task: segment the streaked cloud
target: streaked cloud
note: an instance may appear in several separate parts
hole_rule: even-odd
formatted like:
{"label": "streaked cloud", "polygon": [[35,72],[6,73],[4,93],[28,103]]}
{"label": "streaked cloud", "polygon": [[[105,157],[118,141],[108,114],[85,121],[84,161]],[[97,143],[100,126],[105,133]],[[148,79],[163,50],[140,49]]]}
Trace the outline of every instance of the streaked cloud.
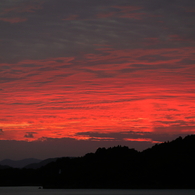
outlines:
{"label": "streaked cloud", "polygon": [[17,17],[13,18],[0,18],[1,21],[8,22],[13,24],[14,23],[24,22],[28,19],[27,18]]}
{"label": "streaked cloud", "polygon": [[130,144],[137,147],[139,143],[144,147],[181,135],[194,133],[194,126],[195,106],[194,99],[195,81],[194,77],[195,65],[194,6],[194,2],[189,0],[174,2],[166,0],[135,1],[131,0],[101,0],[95,1],[87,0],[83,2],[79,0],[55,0],[41,1],[31,0],[27,2],[23,0],[11,1],[2,0],[0,4],[0,23],[2,27],[0,33],[0,86],[1,90],[0,99],[1,112],[0,127],[3,131],[0,137],[1,141],[6,140],[35,141],[52,140],[57,143],[61,139],[70,141],[75,143],[82,142],[103,144],[108,142]]}

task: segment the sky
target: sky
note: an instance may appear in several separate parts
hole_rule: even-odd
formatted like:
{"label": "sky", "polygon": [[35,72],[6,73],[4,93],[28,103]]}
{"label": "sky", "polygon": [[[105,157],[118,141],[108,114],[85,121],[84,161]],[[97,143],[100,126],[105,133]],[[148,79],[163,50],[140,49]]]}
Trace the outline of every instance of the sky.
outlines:
{"label": "sky", "polygon": [[43,158],[61,156],[76,156],[83,155],[88,152],[93,152],[99,147],[109,147],[117,145],[123,145],[139,150],[143,150],[156,144],[174,139],[178,137],[195,133],[195,0],[187,0],[75,0],[0,0],[0,7],[0,147],[0,159],[8,158],[19,159],[30,157]]}

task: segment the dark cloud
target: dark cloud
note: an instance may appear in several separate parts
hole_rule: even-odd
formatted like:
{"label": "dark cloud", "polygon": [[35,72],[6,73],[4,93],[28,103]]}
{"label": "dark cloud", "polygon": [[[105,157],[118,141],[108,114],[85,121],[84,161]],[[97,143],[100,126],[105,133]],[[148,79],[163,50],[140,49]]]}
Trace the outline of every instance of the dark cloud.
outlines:
{"label": "dark cloud", "polygon": [[34,134],[37,134],[37,132],[25,132],[27,133],[23,136],[26,138],[34,138]]}
{"label": "dark cloud", "polygon": [[162,121],[156,121],[154,122],[165,124],[175,124],[183,126],[186,126],[189,122],[188,121],[180,120],[167,120],[169,121],[164,120]]}
{"label": "dark cloud", "polygon": [[83,71],[95,74],[96,77],[99,78],[112,78],[117,75],[115,74],[117,73],[112,73],[109,71],[98,70],[94,70],[84,69]]}
{"label": "dark cloud", "polygon": [[21,80],[18,78],[5,77],[1,77],[0,79],[1,83],[13,82],[14,81]]}
{"label": "dark cloud", "polygon": [[[102,133],[92,132],[80,132],[76,134],[79,136],[88,136],[90,140],[101,140],[101,137],[103,141],[105,137],[106,138],[112,138],[114,142],[115,141],[123,141],[127,139],[127,138],[131,140],[132,139],[133,140],[136,142],[140,142],[141,143],[143,141],[139,141],[139,139],[146,140],[152,144],[156,142],[163,142],[171,140],[177,137],[182,136],[188,135],[188,133],[180,133],[172,134],[166,133],[160,132],[162,133],[154,132],[148,132],[142,131],[144,132],[127,131],[123,131],[121,132]],[[131,142],[133,141],[129,141]]]}
{"label": "dark cloud", "polygon": [[185,135],[190,134],[192,134],[194,131],[195,127],[194,122],[193,124],[185,125],[181,126],[180,124],[171,125],[167,126],[158,126],[154,127],[154,131],[160,133],[158,134],[165,133],[171,132],[173,134],[187,134]]}
{"label": "dark cloud", "polygon": [[[5,49],[1,51],[4,60],[24,58],[38,59],[43,58],[61,56],[73,54],[77,54],[81,51],[91,51],[95,52],[95,48],[94,44],[103,44],[114,45],[114,47],[129,48],[143,47],[143,39],[150,37],[159,37],[163,42],[159,45],[173,45],[178,46],[178,42],[168,43],[165,42],[169,35],[179,33],[180,36],[184,38],[191,33],[195,27],[191,21],[195,16],[187,14],[181,10],[184,7],[194,7],[193,1],[166,2],[162,0],[158,1],[158,4],[155,0],[147,1],[142,1],[136,2],[131,0],[111,1],[107,0],[103,1],[96,1],[86,0],[84,3],[79,0],[70,1],[52,0],[47,1],[29,1],[26,3],[23,1],[17,1],[1,2],[1,14],[6,14],[5,20],[15,23],[9,25],[5,22],[1,21],[1,25],[4,30],[0,32],[2,38],[1,47]],[[97,17],[99,14],[112,13],[116,13],[102,19]],[[140,22],[136,18],[136,14],[144,14]],[[161,19],[164,23],[158,23]],[[6,32],[12,32],[14,29],[14,34]],[[195,38],[191,36],[191,40]],[[132,9],[134,7],[138,9]]]}

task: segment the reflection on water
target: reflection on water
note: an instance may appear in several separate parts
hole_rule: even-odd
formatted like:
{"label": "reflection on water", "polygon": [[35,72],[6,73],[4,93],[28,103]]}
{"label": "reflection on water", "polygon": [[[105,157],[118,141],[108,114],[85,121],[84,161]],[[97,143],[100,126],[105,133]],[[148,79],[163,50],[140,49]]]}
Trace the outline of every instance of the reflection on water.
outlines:
{"label": "reflection on water", "polygon": [[193,195],[195,194],[195,190],[121,190],[103,189],[105,190],[97,189],[39,189],[39,187],[0,187],[0,194],[3,195],[29,195]]}

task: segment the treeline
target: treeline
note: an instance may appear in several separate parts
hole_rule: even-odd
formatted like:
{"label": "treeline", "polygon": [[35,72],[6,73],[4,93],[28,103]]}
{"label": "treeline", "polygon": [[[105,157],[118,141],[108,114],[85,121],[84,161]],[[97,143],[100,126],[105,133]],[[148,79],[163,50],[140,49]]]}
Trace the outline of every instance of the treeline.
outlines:
{"label": "treeline", "polygon": [[194,180],[195,170],[195,135],[191,135],[184,138],[180,137],[173,141],[155,145],[152,148],[139,152],[134,149],[130,149],[125,146],[118,146],[106,149],[107,148],[100,148],[94,153],[89,153],[82,157],[72,158],[65,157],[58,159],[54,162],[49,163],[41,168],[34,169],[26,168],[21,169],[7,168],[9,167],[0,168],[0,185],[3,186],[36,185],[46,188],[125,188],[159,188],[163,189],[168,188],[195,188]]}

